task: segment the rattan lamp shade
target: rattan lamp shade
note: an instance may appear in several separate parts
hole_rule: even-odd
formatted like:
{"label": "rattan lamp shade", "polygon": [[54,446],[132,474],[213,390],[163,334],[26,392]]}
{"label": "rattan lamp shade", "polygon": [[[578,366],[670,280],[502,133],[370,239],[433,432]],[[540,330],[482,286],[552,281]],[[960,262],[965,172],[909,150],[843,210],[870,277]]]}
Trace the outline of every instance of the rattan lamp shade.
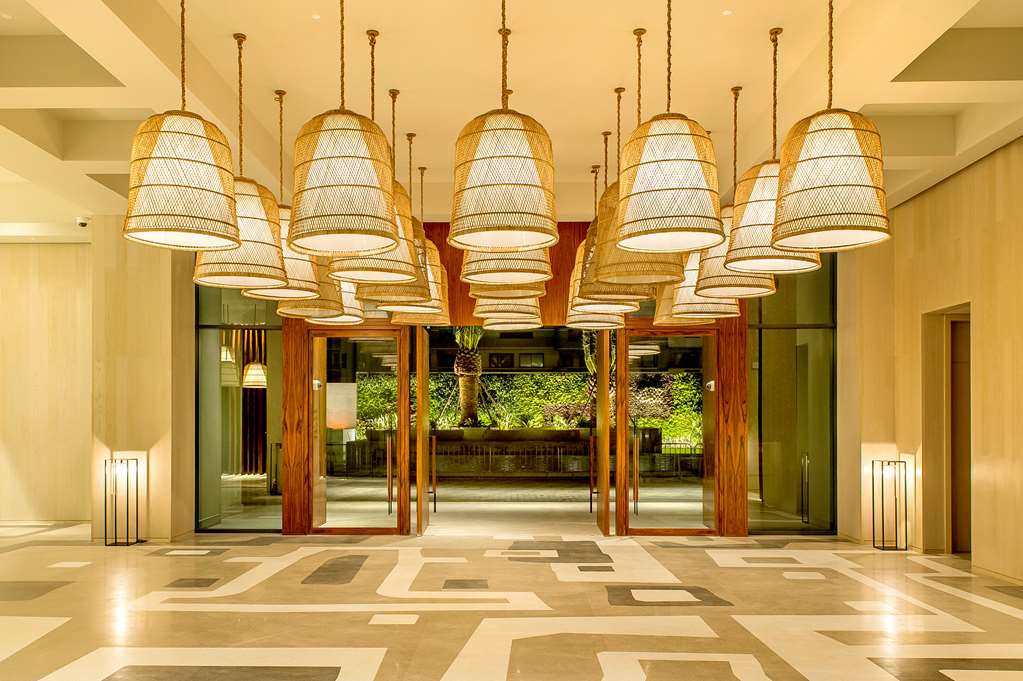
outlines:
{"label": "rattan lamp shade", "polygon": [[337,282],[328,276],[326,264],[321,258],[314,258],[313,262],[317,277],[319,292],[318,298],[305,300],[282,301],[277,304],[277,314],[284,317],[303,318],[319,318],[336,316],[344,313],[344,306],[341,300],[341,294]]}
{"label": "rattan lamp shade", "polygon": [[[383,301],[375,297],[369,299],[376,303],[378,308],[390,312],[429,313],[434,313],[442,309],[442,298],[446,298],[446,272],[442,265],[437,247],[428,239],[424,239],[426,259],[426,271],[425,275],[427,280],[426,297],[422,300],[401,302],[391,301]],[[371,287],[359,285],[357,293],[360,297],[365,299],[364,290]]]}
{"label": "rattan lamp shade", "polygon": [[547,249],[538,249],[509,253],[470,251],[464,253],[461,272],[461,281],[471,284],[486,284],[511,285],[535,283],[547,281],[553,277]]}
{"label": "rattan lamp shade", "polygon": [[251,362],[244,367],[242,383],[241,388],[260,389],[267,389],[267,377],[266,366],[259,362]]}
{"label": "rattan lamp shade", "polygon": [[698,276],[700,254],[693,254],[686,272],[686,280],[675,286],[672,310],[672,316],[699,319],[709,319],[740,316],[739,305],[737,299],[711,298],[702,296],[696,293],[695,289]]}
{"label": "rattan lamp shade", "polygon": [[707,318],[693,318],[677,317],[672,314],[675,295],[675,285],[665,285],[657,291],[654,319],[651,323],[655,326],[692,326],[708,324],[712,323],[713,319]]}
{"label": "rattan lamp shade", "polygon": [[576,311],[574,307],[579,299],[578,295],[580,275],[580,266],[578,262],[573,268],[568,303],[568,307],[566,319],[566,326],[570,328],[589,330],[611,329],[624,327],[624,315],[620,314]]}
{"label": "rattan lamp shade", "polygon": [[287,233],[290,221],[291,206],[278,205],[280,220],[282,250],[287,282],[286,286],[274,288],[249,289],[243,290],[242,294],[247,297],[265,300],[288,300],[316,298],[319,294],[319,288],[310,255],[293,252],[287,245]]}
{"label": "rattan lamp shade", "polygon": [[397,247],[398,233],[394,220],[393,189],[394,178],[390,162],[390,148],[382,131],[372,120],[346,109],[337,109],[320,114],[303,125],[295,141],[293,211],[289,243],[295,251],[326,255],[367,255],[388,252]]}
{"label": "rattan lamp shade", "polygon": [[393,189],[395,220],[398,230],[397,248],[385,253],[363,256],[344,256],[333,259],[330,263],[330,276],[335,279],[357,283],[390,283],[415,281],[419,273],[412,224],[411,205],[408,193],[400,183],[394,182]]}
{"label": "rattan lamp shade", "polygon": [[288,285],[280,237],[280,218],[276,201],[269,189],[248,178],[236,177],[234,181],[238,222],[241,244],[235,249],[227,251],[204,251],[197,254],[193,279],[196,284],[213,287],[232,288],[272,288]]}
{"label": "rattan lamp shade", "polygon": [[459,249],[498,252],[529,251],[553,246],[559,239],[555,213],[553,156],[550,138],[543,126],[529,116],[510,109],[496,109],[474,118],[462,129],[456,143],[453,208],[448,243]]}
{"label": "rattan lamp shade", "polygon": [[646,289],[652,286],[668,283],[676,283],[682,281],[686,260],[686,253],[663,252],[627,251],[617,247],[615,222],[619,209],[619,183],[613,183],[604,192],[598,205],[597,261],[594,274],[596,280],[603,283],[630,286],[634,292],[639,288]]}
{"label": "rattan lamp shade", "polygon": [[538,298],[502,299],[495,299],[481,298],[476,300],[474,312],[475,316],[485,319],[511,319],[539,317],[540,311]]}
{"label": "rattan lamp shade", "polygon": [[772,235],[777,199],[779,162],[772,160],[755,165],[744,173],[736,186],[733,224],[728,251],[725,260],[725,267],[733,272],[776,273],[780,274],[815,270],[821,266],[819,256],[814,252],[796,252],[784,250],[772,246]]}
{"label": "rattan lamp shade", "polygon": [[484,330],[497,331],[518,331],[538,329],[542,327],[541,317],[526,317],[509,319],[497,318],[490,318],[484,319],[482,326]]}
{"label": "rattan lamp shade", "polygon": [[601,250],[598,246],[598,238],[601,224],[599,218],[591,223],[587,232],[587,236],[584,242],[585,250],[582,267],[579,292],[580,296],[590,300],[628,303],[639,302],[649,297],[649,289],[643,286],[632,286],[624,284],[612,284],[600,281],[596,275],[600,260],[599,254]]}
{"label": "rattan lamp shade", "polygon": [[200,251],[234,249],[240,242],[235,203],[234,172],[230,148],[224,135],[214,124],[191,112],[176,110],[151,116],[139,126],[133,139],[130,162],[127,211],[123,229],[124,236],[134,241],[172,249]]}
{"label": "rattan lamp shade", "polygon": [[575,263],[572,274],[574,278],[570,286],[570,290],[575,291],[576,295],[570,302],[570,310],[577,312],[622,313],[637,311],[640,306],[638,302],[626,300],[596,300],[583,297],[578,292],[580,291],[586,253],[587,241],[583,241],[577,248]]}
{"label": "rattan lamp shade", "polygon": [[439,294],[439,310],[435,312],[395,312],[391,314],[391,322],[395,324],[408,325],[451,326],[450,321],[448,297],[448,275],[442,264],[439,269],[440,277],[440,284],[437,290]]}
{"label": "rattan lamp shade", "polygon": [[342,326],[349,326],[363,323],[365,316],[363,303],[356,298],[356,285],[349,282],[337,282],[338,291],[342,308],[341,312],[327,317],[312,317],[307,320],[311,323],[319,325]]}
{"label": "rattan lamp shade", "polygon": [[546,295],[546,288],[544,282],[536,282],[527,284],[505,285],[469,284],[469,296],[473,298],[521,298],[540,297]]}
{"label": "rattan lamp shade", "polygon": [[726,237],[725,241],[705,251],[700,259],[699,272],[695,290],[701,296],[715,298],[753,298],[772,294],[776,290],[774,275],[770,274],[733,272],[725,267],[725,260],[728,252],[733,220],[733,206],[722,206],[722,218]]}
{"label": "rattan lamp shade", "polygon": [[619,248],[630,251],[677,252],[705,249],[717,244],[724,239],[719,212],[719,197],[715,154],[709,135],[699,123],[681,114],[663,113],[640,125],[632,134],[622,149],[622,165],[619,177],[620,195],[616,224],[616,243]]}
{"label": "rattan lamp shade", "polygon": [[412,235],[411,252],[415,260],[416,278],[410,281],[400,282],[367,282],[359,283],[357,290],[358,297],[362,300],[381,304],[404,303],[418,303],[430,300],[431,294],[426,267],[427,263],[426,238],[422,225],[418,219],[411,217],[410,222]]}
{"label": "rattan lamp shade", "polygon": [[795,250],[838,251],[861,247],[887,239],[890,235],[886,206],[881,139],[876,127],[869,119],[858,113],[841,109],[827,109],[797,122],[788,133],[782,148],[778,206],[773,233],[773,243],[776,247]]}

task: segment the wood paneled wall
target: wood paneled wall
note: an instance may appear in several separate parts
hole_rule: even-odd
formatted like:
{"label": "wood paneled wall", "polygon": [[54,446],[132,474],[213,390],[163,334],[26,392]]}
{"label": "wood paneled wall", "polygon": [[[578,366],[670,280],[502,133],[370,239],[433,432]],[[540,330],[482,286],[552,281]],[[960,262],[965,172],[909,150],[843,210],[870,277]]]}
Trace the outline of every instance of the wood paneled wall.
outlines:
{"label": "wood paneled wall", "polygon": [[747,379],[747,322],[745,301],[740,301],[741,317],[718,320],[717,355],[717,402],[716,447],[717,451],[716,496],[717,532],[723,536],[744,536],[748,533],[747,486]]}
{"label": "wood paneled wall", "polygon": [[304,320],[283,318],[282,358],[283,362],[283,442],[281,482],[282,486],[282,533],[287,534],[309,534],[312,516],[311,496],[310,455],[309,388],[311,377],[309,327]]}

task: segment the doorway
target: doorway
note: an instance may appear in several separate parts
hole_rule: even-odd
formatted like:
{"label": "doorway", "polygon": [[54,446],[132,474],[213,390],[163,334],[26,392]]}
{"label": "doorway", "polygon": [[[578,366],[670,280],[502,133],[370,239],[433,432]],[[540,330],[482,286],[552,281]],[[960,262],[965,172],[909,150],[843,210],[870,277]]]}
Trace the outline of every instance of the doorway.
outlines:
{"label": "doorway", "polygon": [[949,413],[950,516],[951,553],[971,553],[971,402],[970,319],[957,316],[949,319],[948,341],[949,373],[948,407]]}

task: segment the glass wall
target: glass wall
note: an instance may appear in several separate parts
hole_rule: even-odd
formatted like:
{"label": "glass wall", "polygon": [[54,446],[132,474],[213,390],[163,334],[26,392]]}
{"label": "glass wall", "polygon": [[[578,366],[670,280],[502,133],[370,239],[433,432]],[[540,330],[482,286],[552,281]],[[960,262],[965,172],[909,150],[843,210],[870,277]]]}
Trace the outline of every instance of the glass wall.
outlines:
{"label": "glass wall", "polygon": [[274,303],[247,299],[234,290],[197,287],[197,530],[279,530],[281,526],[281,464],[282,420],[281,403],[282,389],[281,326]]}
{"label": "glass wall", "polygon": [[779,276],[777,294],[749,303],[748,491],[749,495],[749,523],[751,532],[832,532],[835,527],[834,367],[835,363],[835,255],[822,255],[823,267],[814,273]]}

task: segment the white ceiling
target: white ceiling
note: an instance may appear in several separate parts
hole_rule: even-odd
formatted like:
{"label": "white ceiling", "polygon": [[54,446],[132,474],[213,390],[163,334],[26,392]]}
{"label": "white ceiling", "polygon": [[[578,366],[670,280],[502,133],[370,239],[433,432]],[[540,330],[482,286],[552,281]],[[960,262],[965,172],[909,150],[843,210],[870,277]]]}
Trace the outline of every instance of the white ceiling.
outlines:
{"label": "white ceiling", "polygon": [[[0,177],[13,176],[56,199],[32,211],[33,219],[73,220],[73,213],[123,212],[122,188],[133,125],[150,112],[177,107],[177,0],[0,0]],[[987,36],[970,31],[1023,28],[1023,2],[1011,0],[836,0],[836,105],[865,112],[876,119],[885,143],[888,191],[896,204],[1023,133],[1023,76],[1013,76],[1012,54],[998,56],[1002,71],[986,74],[988,54],[957,54],[966,36],[972,49]],[[635,125],[635,27],[644,26],[644,118],[664,110],[665,10],[664,0],[509,0],[511,105],[545,124],[554,144],[559,217],[588,220],[592,210],[590,165],[601,162],[601,130],[614,129],[614,86],[624,85],[623,136]],[[376,120],[390,133],[388,88],[398,88],[399,159],[405,159],[405,131],[416,131],[415,164],[427,166],[426,218],[443,221],[449,213],[454,140],[465,121],[499,104],[499,0],[347,0],[347,105],[369,115],[367,28],[378,29]],[[731,184],[731,86],[741,84],[739,172],[770,154],[770,27],[781,25],[779,137],[798,119],[825,106],[825,0],[703,0],[674,3],[673,109],[693,117],[714,133],[723,193]],[[234,32],[246,32],[246,173],[277,189],[277,111],[272,90],[287,89],[286,148],[304,120],[338,104],[337,0],[188,0],[190,107],[220,124],[233,141],[236,127],[236,72]],[[31,221],[2,199],[18,182],[0,182],[0,223]],[[12,60],[36,65],[30,75],[2,65]],[[45,40],[66,40],[68,49],[54,50]],[[962,60],[975,62],[963,77]],[[44,85],[25,84],[31,76]]]}

